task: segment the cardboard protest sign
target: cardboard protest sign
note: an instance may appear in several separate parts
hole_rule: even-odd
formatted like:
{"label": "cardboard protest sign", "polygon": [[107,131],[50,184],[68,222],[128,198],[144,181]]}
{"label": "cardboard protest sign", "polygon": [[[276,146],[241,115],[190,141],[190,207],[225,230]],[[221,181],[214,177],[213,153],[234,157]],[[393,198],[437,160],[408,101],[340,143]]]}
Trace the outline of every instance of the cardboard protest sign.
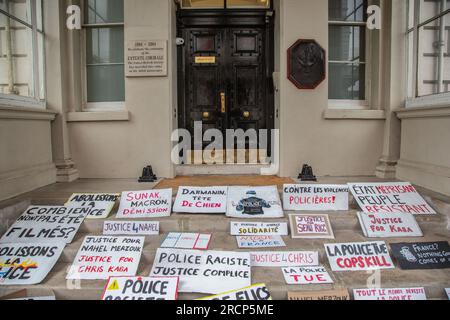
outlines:
{"label": "cardboard protest sign", "polygon": [[24,290],[16,291],[12,292],[5,295],[0,295],[0,300],[21,301],[55,301],[56,299],[54,292],[50,290],[40,289],[22,289]]}
{"label": "cardboard protest sign", "polygon": [[135,276],[136,274],[144,244],[144,237],[118,237],[96,236],[87,236],[79,250],[75,259],[66,277],[67,280],[106,280],[110,277],[129,276]]}
{"label": "cardboard protest sign", "polygon": [[242,252],[231,252],[209,251],[169,249],[164,249],[160,248],[157,251],[153,266],[150,275],[155,277],[176,276],[180,277],[179,292],[203,293],[208,294],[217,294],[250,286],[251,280],[250,254]]}
{"label": "cardboard protest sign", "polygon": [[118,194],[84,194],[76,193],[71,196],[65,205],[69,207],[86,207],[91,208],[86,218],[89,219],[106,219],[109,215],[113,209],[120,195]]}
{"label": "cardboard protest sign", "polygon": [[371,214],[358,212],[358,217],[364,236],[371,238],[383,238],[414,237],[422,237],[423,234],[414,216],[408,213],[383,213]]}
{"label": "cardboard protest sign", "polygon": [[231,187],[228,189],[227,208],[227,216],[237,218],[282,218],[284,215],[277,187],[275,186],[268,187]]}
{"label": "cardboard protest sign", "polygon": [[241,248],[259,248],[280,247],[285,247],[286,245],[282,238],[279,236],[238,236],[237,239],[238,247]]}
{"label": "cardboard protest sign", "polygon": [[319,257],[318,252],[296,251],[298,252],[251,252],[251,267],[286,267],[309,266],[319,266]]}
{"label": "cardboard protest sign", "polygon": [[350,296],[347,289],[336,289],[338,290],[320,291],[294,292],[288,292],[288,300],[314,301],[343,301],[350,300]]}
{"label": "cardboard protest sign", "polygon": [[172,189],[163,189],[161,190],[139,191],[133,191],[123,192],[121,198],[120,206],[117,214],[117,218],[145,218],[168,217],[171,215],[172,203]]}
{"label": "cardboard protest sign", "polygon": [[365,242],[361,243],[325,244],[326,253],[331,267],[333,271],[357,271],[370,270],[391,269],[395,268],[388,251],[387,245],[383,242]]}
{"label": "cardboard protest sign", "polygon": [[396,259],[401,269],[408,270],[431,269],[445,269],[450,268],[450,247],[448,242],[429,242],[425,243],[399,243],[390,245],[392,253]]}
{"label": "cardboard protest sign", "polygon": [[293,239],[298,239],[302,238],[307,239],[334,239],[334,234],[328,215],[322,214],[298,214],[294,215],[289,215],[291,230],[291,234]]}
{"label": "cardboard protest sign", "polygon": [[425,201],[410,183],[404,183],[397,182],[393,183],[375,183],[353,184],[349,184],[350,190],[361,209],[366,213],[408,213],[418,215],[436,214],[435,210]]}
{"label": "cardboard protest sign", "polygon": [[450,288],[446,288],[445,290],[447,295],[450,301]]}
{"label": "cardboard protest sign", "polygon": [[178,292],[178,284],[179,280],[178,277],[110,277],[103,293],[102,300],[121,300],[125,301],[136,300],[177,300]]}
{"label": "cardboard protest sign", "polygon": [[226,207],[228,187],[180,187],[175,201],[173,211],[179,213],[226,213]]}
{"label": "cardboard protest sign", "polygon": [[297,285],[320,284],[330,284],[334,283],[331,277],[327,271],[322,265],[317,267],[296,267],[282,268],[283,273],[286,283],[292,285]]}
{"label": "cardboard protest sign", "polygon": [[231,235],[236,236],[287,236],[288,232],[287,223],[261,223],[239,222],[231,222],[230,227],[231,231]]}
{"label": "cardboard protest sign", "polygon": [[241,289],[231,291],[217,295],[207,297],[196,300],[207,300],[211,301],[215,300],[232,301],[264,301],[273,300],[265,284],[255,284],[255,285]]}
{"label": "cardboard protest sign", "polygon": [[72,242],[80,226],[83,222],[89,212],[89,208],[61,207],[62,206],[30,206],[17,220],[9,229],[1,239],[0,243],[32,243],[36,242],[41,243],[51,242],[51,243],[60,241],[68,244]]}
{"label": "cardboard protest sign", "polygon": [[283,200],[284,210],[291,211],[348,211],[349,207],[349,191],[348,186],[344,185],[294,185],[284,185],[283,192]]}
{"label": "cardboard protest sign", "polygon": [[121,235],[125,236],[140,235],[144,236],[159,235],[159,222],[129,221],[105,221],[103,227],[103,235]]}
{"label": "cardboard protest sign", "polygon": [[63,242],[56,241],[52,243],[7,244],[0,244],[0,285],[33,285],[41,283],[57,262],[64,249],[66,244]]}
{"label": "cardboard protest sign", "polygon": [[161,245],[161,248],[167,248],[188,249],[203,250],[207,250],[211,241],[212,235],[210,234],[186,233],[169,233],[165,240]]}
{"label": "cardboard protest sign", "polygon": [[422,288],[406,288],[386,289],[382,288],[364,289],[354,289],[353,292],[354,300],[362,300],[366,301],[371,300],[401,301],[408,300],[427,300],[425,288],[421,287]]}

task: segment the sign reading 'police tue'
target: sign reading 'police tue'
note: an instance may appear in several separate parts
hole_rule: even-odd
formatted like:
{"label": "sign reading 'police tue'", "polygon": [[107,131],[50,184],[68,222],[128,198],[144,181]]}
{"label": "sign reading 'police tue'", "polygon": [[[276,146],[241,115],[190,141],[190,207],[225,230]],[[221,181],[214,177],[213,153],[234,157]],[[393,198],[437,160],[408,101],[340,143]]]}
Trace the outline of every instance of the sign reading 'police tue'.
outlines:
{"label": "sign reading 'police tue'", "polygon": [[403,243],[391,244],[391,250],[401,269],[407,270],[430,269],[445,269],[450,268],[450,247],[448,242],[428,242],[426,243]]}
{"label": "sign reading 'police tue'", "polygon": [[269,187],[231,187],[228,189],[227,210],[227,216],[237,218],[282,218],[284,215],[278,191],[276,186]]}
{"label": "sign reading 'police tue'", "polygon": [[173,211],[179,213],[226,213],[226,207],[228,187],[180,187],[175,201]]}

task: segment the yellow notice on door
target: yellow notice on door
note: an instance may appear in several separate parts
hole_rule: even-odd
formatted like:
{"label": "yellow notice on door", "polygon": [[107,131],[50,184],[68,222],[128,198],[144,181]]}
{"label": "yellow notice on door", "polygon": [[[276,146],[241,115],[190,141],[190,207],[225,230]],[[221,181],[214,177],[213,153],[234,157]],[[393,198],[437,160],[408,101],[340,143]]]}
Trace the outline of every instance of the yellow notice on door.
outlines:
{"label": "yellow notice on door", "polygon": [[195,63],[198,64],[212,64],[216,63],[216,57],[214,56],[199,56],[195,57]]}

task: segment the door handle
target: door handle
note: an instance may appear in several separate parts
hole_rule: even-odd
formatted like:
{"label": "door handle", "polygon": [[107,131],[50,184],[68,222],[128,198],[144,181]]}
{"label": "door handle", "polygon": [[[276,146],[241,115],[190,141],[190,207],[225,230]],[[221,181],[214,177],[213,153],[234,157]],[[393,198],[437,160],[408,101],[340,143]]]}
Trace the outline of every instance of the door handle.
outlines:
{"label": "door handle", "polygon": [[220,94],[221,108],[221,113],[224,114],[226,113],[226,96],[225,92],[221,92]]}

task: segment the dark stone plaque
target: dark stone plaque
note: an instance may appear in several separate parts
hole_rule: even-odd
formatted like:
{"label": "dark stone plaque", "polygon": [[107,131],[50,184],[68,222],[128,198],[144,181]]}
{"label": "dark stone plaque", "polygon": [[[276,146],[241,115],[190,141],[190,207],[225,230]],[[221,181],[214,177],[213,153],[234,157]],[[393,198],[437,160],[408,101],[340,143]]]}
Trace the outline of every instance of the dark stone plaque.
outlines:
{"label": "dark stone plaque", "polygon": [[397,261],[401,269],[408,270],[431,269],[443,269],[450,268],[450,247],[448,242],[429,242],[425,243],[405,243],[391,244],[391,250]]}
{"label": "dark stone plaque", "polygon": [[298,40],[294,45],[289,48],[288,53],[288,78],[298,89],[314,89],[326,79],[326,51],[314,40]]}

